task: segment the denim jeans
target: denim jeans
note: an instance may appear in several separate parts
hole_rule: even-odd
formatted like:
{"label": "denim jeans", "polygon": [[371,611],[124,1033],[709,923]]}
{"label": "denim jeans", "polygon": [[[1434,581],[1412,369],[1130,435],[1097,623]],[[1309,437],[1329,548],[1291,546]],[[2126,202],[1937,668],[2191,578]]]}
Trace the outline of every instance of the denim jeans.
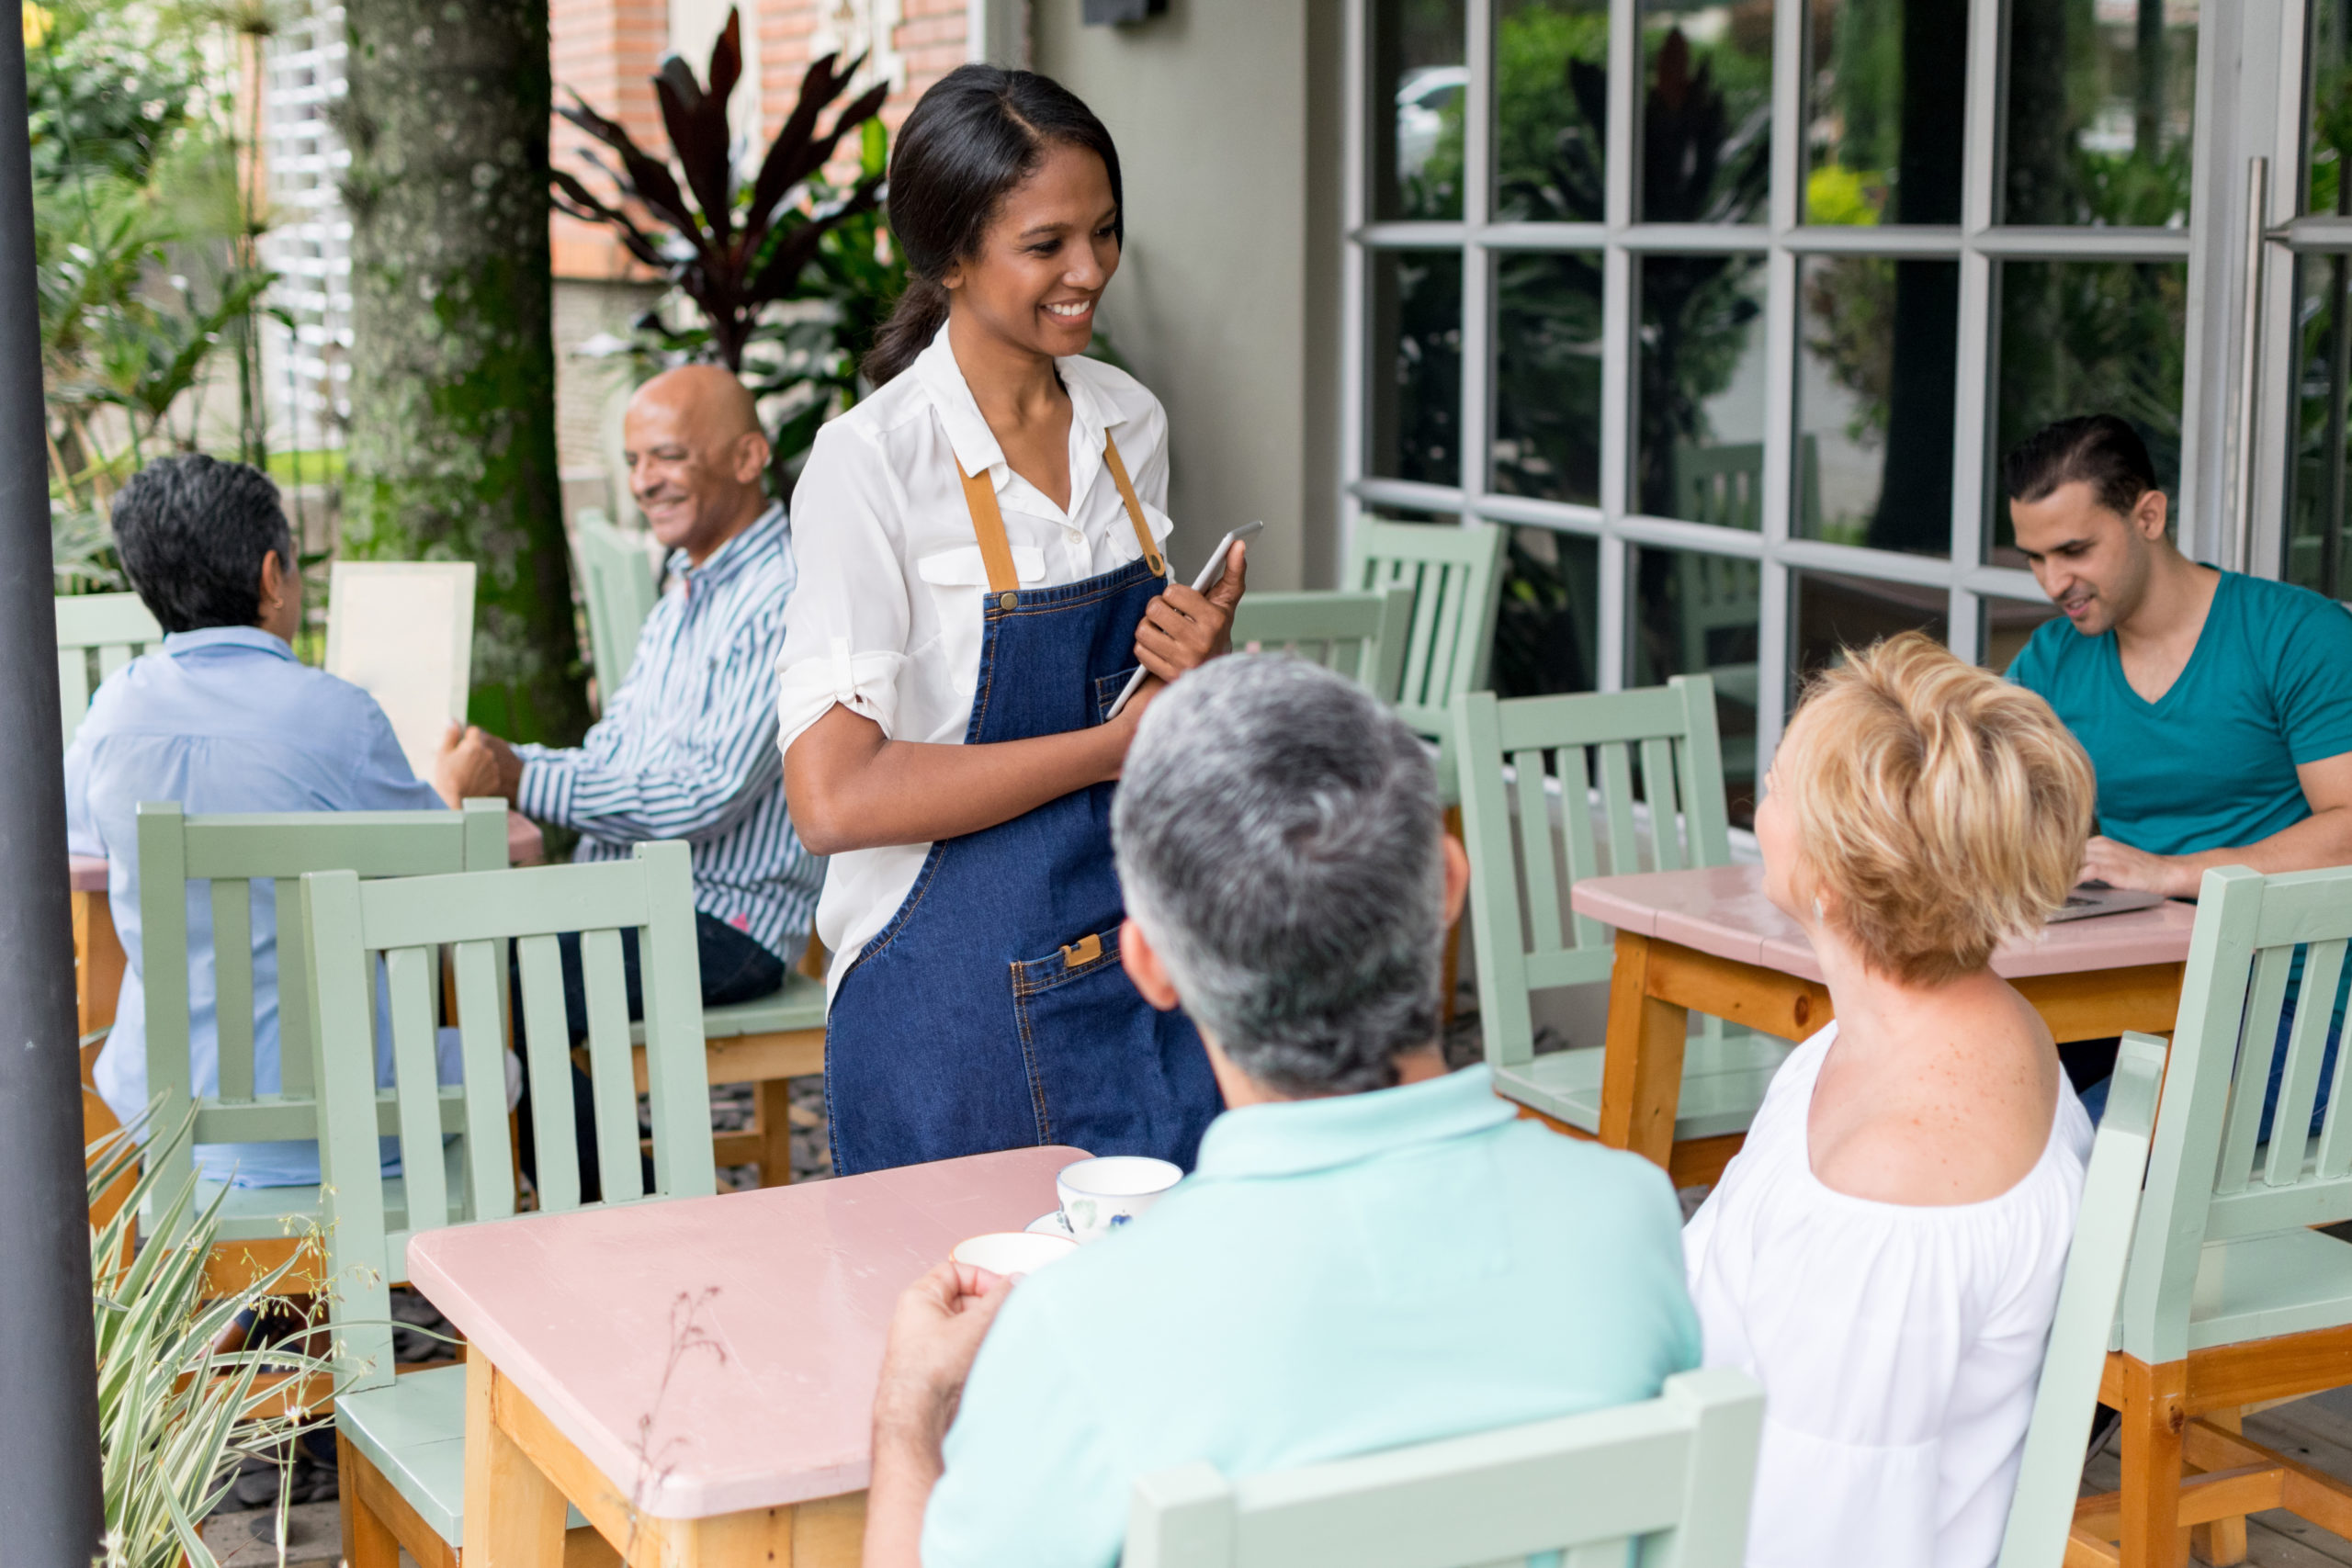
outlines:
{"label": "denim jeans", "polygon": [[[711,915],[696,911],[696,934],[704,1006],[718,1006],[744,1002],[776,991],[787,973],[784,960],[750,937]],[[575,1140],[583,1201],[596,1201],[601,1191],[589,1075],[573,1065],[572,1102]],[[525,1174],[537,1182],[536,1140],[518,973],[514,979],[514,1030],[517,1055],[525,1064],[522,1096],[517,1108],[519,1156]],[[568,933],[559,938],[566,1010],[575,1044],[585,1038],[586,999],[579,936]],[[636,932],[626,930],[620,934],[628,1018],[642,1019],[643,1002]],[[650,1190],[652,1168],[646,1166],[645,1183]]]}

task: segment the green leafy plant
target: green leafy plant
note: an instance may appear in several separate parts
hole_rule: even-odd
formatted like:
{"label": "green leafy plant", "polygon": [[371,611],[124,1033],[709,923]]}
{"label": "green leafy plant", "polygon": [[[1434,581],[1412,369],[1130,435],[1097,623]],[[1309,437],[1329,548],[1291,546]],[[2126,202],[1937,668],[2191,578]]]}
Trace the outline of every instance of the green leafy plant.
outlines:
{"label": "green leafy plant", "polygon": [[[103,1568],[212,1568],[216,1561],[199,1536],[198,1524],[226,1493],[243,1457],[278,1458],[307,1417],[300,1406],[285,1409],[286,1389],[330,1373],[329,1363],[289,1347],[225,1350],[219,1347],[243,1315],[279,1307],[271,1292],[297,1259],[227,1295],[204,1299],[204,1275],[226,1189],[198,1211],[193,1179],[167,1196],[157,1191],[159,1161],[148,1161],[127,1201],[90,1232],[105,1525]],[[92,1207],[140,1163],[141,1119],[91,1145],[87,1190]],[[134,1232],[141,1209],[152,1210],[151,1240],[134,1248]],[[164,1138],[168,1145],[191,1136],[193,1112]],[[277,1539],[284,1540],[286,1495],[281,1474]]]}

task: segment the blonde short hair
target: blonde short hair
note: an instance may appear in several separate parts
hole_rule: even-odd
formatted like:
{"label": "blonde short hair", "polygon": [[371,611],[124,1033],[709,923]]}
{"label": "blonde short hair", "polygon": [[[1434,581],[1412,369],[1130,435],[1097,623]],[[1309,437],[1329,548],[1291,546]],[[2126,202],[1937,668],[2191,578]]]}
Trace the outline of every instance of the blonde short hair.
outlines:
{"label": "blonde short hair", "polygon": [[1871,968],[1908,984],[1939,984],[1986,966],[1998,942],[2039,929],[2073,886],[2095,813],[2095,774],[2083,749],[2040,696],[1958,659],[1923,634],[1911,631],[1855,652],[1812,682],[1776,760],[1773,778],[1800,844],[1799,886],[1836,900],[1831,919]]}

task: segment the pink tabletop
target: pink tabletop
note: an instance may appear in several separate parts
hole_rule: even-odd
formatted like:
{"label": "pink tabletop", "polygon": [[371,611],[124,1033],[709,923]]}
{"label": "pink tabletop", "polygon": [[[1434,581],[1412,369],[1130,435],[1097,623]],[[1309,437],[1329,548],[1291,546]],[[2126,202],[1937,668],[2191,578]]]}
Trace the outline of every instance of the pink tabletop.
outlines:
{"label": "pink tabletop", "polygon": [[605,1475],[654,1517],[695,1518],[854,1493],[868,1484],[872,1403],[888,1321],[900,1291],[968,1235],[1020,1228],[1057,1205],[1053,1177],[1084,1152],[1047,1145],[789,1187],[444,1228],[414,1238],[408,1253],[413,1281]]}
{"label": "pink tabletop", "polygon": [[[1572,889],[1571,903],[1576,912],[1637,934],[1657,937],[1707,953],[1818,981],[1825,978],[1804,932],[1765,898],[1761,866],[1733,866],[1586,878]],[[2049,925],[2034,938],[2005,943],[1995,954],[1993,968],[2004,977],[2016,978],[2185,961],[2197,912],[2194,905],[2170,900],[2149,909]]]}
{"label": "pink tabletop", "polygon": [[[544,838],[539,827],[516,812],[507,814],[507,837],[510,866],[527,866],[542,864],[545,858]],[[79,893],[108,891],[107,861],[102,856],[69,855],[71,890]]]}

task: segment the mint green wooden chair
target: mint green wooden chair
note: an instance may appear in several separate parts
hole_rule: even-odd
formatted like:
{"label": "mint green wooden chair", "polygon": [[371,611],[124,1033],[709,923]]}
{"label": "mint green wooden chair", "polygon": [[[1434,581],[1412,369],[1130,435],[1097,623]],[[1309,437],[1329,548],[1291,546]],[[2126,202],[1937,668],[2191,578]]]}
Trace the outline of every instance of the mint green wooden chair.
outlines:
{"label": "mint green wooden chair", "polygon": [[[714,1158],[718,1167],[755,1166],[763,1187],[787,1184],[791,1178],[789,1079],[823,1075],[827,987],[823,981],[794,969],[776,993],[741,1003],[705,1008],[702,1017],[709,1085],[744,1083],[753,1088],[753,1116],[745,1130],[713,1134]],[[646,1088],[645,1026],[632,1026],[639,1091]]]}
{"label": "mint green wooden chair", "polygon": [[1411,586],[1397,582],[1384,589],[1355,592],[1250,592],[1236,606],[1232,643],[1237,649],[1293,652],[1359,682],[1385,702],[1396,703],[1400,692],[1415,594]]}
{"label": "mint green wooden chair", "polygon": [[[1456,697],[1453,713],[1455,751],[1461,761],[1464,839],[1473,870],[1470,893],[1484,1048],[1499,1093],[1573,1129],[1598,1135],[1604,1049],[1598,1045],[1535,1055],[1532,999],[1538,990],[1606,981],[1613,962],[1612,931],[1599,921],[1567,911],[1566,895],[1587,875],[1730,864],[1727,822],[1712,683],[1705,676],[1677,676],[1661,689],[1502,700],[1484,692]],[[1675,1132],[1677,1143],[1744,1134],[1790,1043],[1704,1020],[1688,1049]],[[1637,802],[1633,787],[1637,750],[1645,795]],[[1645,865],[1638,848],[1645,822],[1652,852]]]}
{"label": "mint green wooden chair", "polygon": [[1364,520],[1358,524],[1345,579],[1346,585],[1359,591],[1407,586],[1414,592],[1396,711],[1417,732],[1442,742],[1452,732],[1446,711],[1455,696],[1487,686],[1500,594],[1507,535],[1502,526],[1484,522],[1462,528]]}
{"label": "mint green wooden chair", "polygon": [[61,705],[64,743],[70,746],[87,710],[97,685],[137,657],[159,647],[164,635],[158,622],[135,592],[60,596],[54,600]]}
{"label": "mint green wooden chair", "polygon": [[574,522],[574,550],[588,624],[591,657],[601,703],[607,706],[631,669],[639,629],[658,601],[654,571],[641,536],[609,524],[600,509],[582,509]]}
{"label": "mint green wooden chair", "polygon": [[[2352,1246],[2320,1229],[2352,1219],[2352,1051],[2339,1055],[2321,1133],[2310,1134],[2331,1010],[2352,932],[2352,867],[2271,875],[2232,866],[2204,874],[2148,1168],[2102,1400],[2121,1411],[2122,1493],[2083,1504],[2075,1528],[2121,1543],[2125,1561],[2167,1562],[2179,1527],[2239,1518],[2251,1509],[2283,1506],[2339,1535],[2352,1535],[2352,1490],[2237,1433],[2239,1410],[2352,1382]],[[2271,1136],[2261,1138],[2265,1095],[2279,1039],[2288,978],[2300,952],[2303,967]],[[2234,1489],[2203,1477],[2182,1483],[2184,1464],[2204,1472],[2237,1472]]]}
{"label": "mint green wooden chair", "polygon": [[[347,872],[313,873],[301,883],[321,1058],[321,1111],[328,1181],[326,1246],[334,1288],[337,1448],[348,1477],[344,1507],[364,1510],[358,1540],[396,1539],[420,1564],[446,1563],[462,1539],[465,1408],[462,1366],[394,1376],[388,1282],[406,1276],[409,1238],[448,1224],[500,1221],[515,1213],[501,1024],[508,942],[515,948],[532,1084],[541,1213],[583,1208],[572,1125],[571,1045],[557,936],[581,935],[595,1134],[606,1204],[714,1192],[689,850],[681,842],[640,843],[628,861],[364,883]],[[637,931],[644,993],[655,1171],[652,1192],[643,1190],[621,950],[621,931]],[[465,1073],[460,1086],[437,1083],[434,1022],[435,950],[451,943]],[[390,993],[395,1087],[379,1094],[372,1072],[370,976],[380,956]],[[363,1500],[380,1480],[392,1487],[435,1539],[411,1539]],[[397,1127],[405,1177],[385,1181],[377,1156],[378,1124],[388,1111]]]}
{"label": "mint green wooden chair", "polygon": [[[298,917],[299,876],[335,869],[368,879],[502,870],[508,864],[505,803],[476,798],[458,811],[185,815],[177,803],[142,803],[136,807],[148,1092],[164,1097],[153,1124],[172,1127],[195,1103],[195,1133],[152,1155],[163,1167],[154,1190],[168,1193],[194,1177],[190,1145],[317,1139],[316,1061],[303,929]],[[223,1205],[211,1264],[215,1288],[225,1289],[263,1275],[306,1245],[322,1214],[317,1187],[221,1188],[209,1181],[198,1184],[197,1210],[219,1196]],[[218,1092],[191,1097],[189,885],[209,883],[218,1043]],[[255,988],[253,939],[255,885],[275,888],[280,1082],[275,1092],[257,1091],[254,1066]],[[317,1280],[312,1268],[296,1268],[282,1282],[287,1292],[308,1292]],[[363,1070],[373,1073],[374,1051],[366,1046]]]}
{"label": "mint green wooden chair", "polygon": [[1349,1568],[1496,1568],[1556,1551],[1571,1565],[1674,1564],[1674,1568],[1738,1568],[1744,1553],[1763,1413],[1763,1393],[1747,1374],[1721,1367],[1671,1376],[1657,1400],[1232,1481],[1202,1461],[1140,1478],[1134,1490],[1124,1561],[1126,1568],[1242,1568],[1246,1565],[1345,1565]]}
{"label": "mint green wooden chair", "polygon": [[2120,1047],[2106,1111],[2095,1139],[1997,1568],[2061,1568],[2075,1517],[2086,1437],[2098,1407],[2101,1374],[2116,1324],[2117,1308],[2140,1203],[2165,1056],[2163,1043],[2145,1035],[2131,1035]]}

